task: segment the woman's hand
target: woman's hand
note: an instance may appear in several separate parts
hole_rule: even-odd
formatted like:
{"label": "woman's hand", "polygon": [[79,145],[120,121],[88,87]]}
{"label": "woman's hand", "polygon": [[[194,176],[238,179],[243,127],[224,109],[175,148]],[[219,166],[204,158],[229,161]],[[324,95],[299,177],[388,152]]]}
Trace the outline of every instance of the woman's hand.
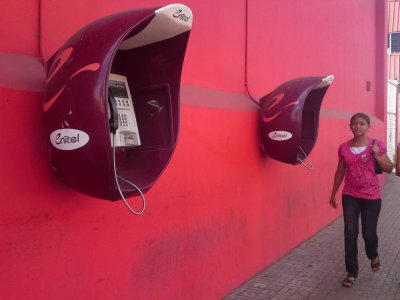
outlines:
{"label": "woman's hand", "polygon": [[330,202],[329,203],[331,207],[337,209],[338,207],[336,200],[336,197],[335,196],[331,196]]}

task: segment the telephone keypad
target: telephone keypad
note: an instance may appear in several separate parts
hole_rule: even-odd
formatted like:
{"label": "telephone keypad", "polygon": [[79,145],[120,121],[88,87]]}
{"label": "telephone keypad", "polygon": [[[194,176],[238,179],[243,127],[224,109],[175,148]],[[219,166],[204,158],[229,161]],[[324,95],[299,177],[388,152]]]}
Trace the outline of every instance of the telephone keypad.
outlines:
{"label": "telephone keypad", "polygon": [[[125,109],[129,110],[131,105],[129,99],[125,98],[116,98],[116,102],[118,110],[119,109]],[[119,115],[118,113],[119,119],[119,126],[122,127],[128,128],[129,126],[129,118],[126,113],[124,113],[120,111]]]}
{"label": "telephone keypad", "polygon": [[117,107],[120,108],[129,108],[130,106],[130,104],[129,99],[121,98],[117,98]]}
{"label": "telephone keypad", "polygon": [[122,113],[120,113],[119,116],[119,125],[124,127],[128,127],[127,115]]}

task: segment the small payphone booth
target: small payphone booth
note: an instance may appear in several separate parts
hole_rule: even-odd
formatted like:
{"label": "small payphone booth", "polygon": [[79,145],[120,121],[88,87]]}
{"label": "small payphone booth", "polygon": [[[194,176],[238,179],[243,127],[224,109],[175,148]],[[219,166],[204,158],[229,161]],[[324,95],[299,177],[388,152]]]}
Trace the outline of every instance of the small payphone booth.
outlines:
{"label": "small payphone booth", "polygon": [[126,182],[132,182],[144,192],[151,187],[166,167],[173,153],[178,138],[180,101],[179,102],[181,72],[192,23],[192,12],[186,5],[173,4],[158,8],[148,8],[125,11],[102,18],[84,27],[70,38],[51,58],[47,63],[48,70],[43,107],[49,142],[50,163],[53,169],[74,188],[83,193],[91,196],[112,201],[120,199],[119,185],[126,196],[136,195],[138,191]]}
{"label": "small payphone booth", "polygon": [[333,81],[334,75],[328,76],[314,76],[297,78],[286,82],[278,87],[270,93],[260,99],[260,109],[261,107],[260,120],[261,146],[264,152],[274,159],[289,164],[303,164],[310,169],[312,169],[312,165],[308,157],[316,142],[318,134],[320,107],[325,94]]}

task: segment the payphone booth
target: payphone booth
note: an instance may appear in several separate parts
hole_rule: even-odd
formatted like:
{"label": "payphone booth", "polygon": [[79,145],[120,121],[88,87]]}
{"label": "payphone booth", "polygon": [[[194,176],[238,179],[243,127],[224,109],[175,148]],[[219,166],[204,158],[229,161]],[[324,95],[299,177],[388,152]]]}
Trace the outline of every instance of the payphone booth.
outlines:
{"label": "payphone booth", "polygon": [[128,183],[133,183],[143,192],[147,191],[162,173],[172,156],[178,138],[180,101],[179,100],[181,71],[192,23],[192,12],[188,7],[180,4],[173,4],[158,8],[148,8],[126,11],[102,18],[84,27],[70,38],[53,56],[47,63],[47,78],[43,108],[49,141],[49,152],[51,166],[65,181],[80,192],[95,197],[112,201],[121,199],[120,189],[127,196],[135,195],[139,192]]}
{"label": "payphone booth", "polygon": [[270,93],[260,99],[260,109],[261,107],[260,119],[261,147],[264,152],[274,159],[287,164],[303,164],[309,169],[314,168],[308,157],[316,142],[318,134],[320,109],[323,98],[334,79],[333,75],[328,76],[314,76],[297,78],[286,82],[279,86]]}

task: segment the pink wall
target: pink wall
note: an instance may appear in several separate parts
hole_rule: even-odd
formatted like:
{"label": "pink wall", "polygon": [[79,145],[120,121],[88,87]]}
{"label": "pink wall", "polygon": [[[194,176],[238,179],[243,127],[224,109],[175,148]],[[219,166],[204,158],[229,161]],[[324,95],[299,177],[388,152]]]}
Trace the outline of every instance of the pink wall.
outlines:
{"label": "pink wall", "polygon": [[[356,111],[365,111],[373,116],[372,135],[385,140],[385,126],[383,122],[385,76],[377,62],[385,52],[384,25],[375,27],[384,17],[385,6],[381,7],[373,0],[363,1],[363,7],[347,0],[328,1],[310,0],[306,4],[293,0],[251,1],[248,10],[248,75],[250,91],[257,98],[269,92],[279,83],[298,76],[335,74],[336,78],[323,101],[318,141],[310,157],[315,167],[311,172],[300,166],[286,165],[261,155],[258,149],[257,130],[258,113],[254,105],[244,93],[245,61],[245,2],[237,0],[192,0],[185,2],[194,12],[194,21],[184,66],[183,79],[180,135],[176,151],[166,171],[147,194],[148,208],[143,216],[133,217],[120,201],[113,203],[88,197],[72,190],[53,174],[47,163],[47,145],[41,108],[41,90],[37,80],[43,80],[43,70],[35,57],[39,48],[35,38],[38,5],[27,6],[13,2],[6,19],[0,17],[2,29],[14,25],[15,37],[2,31],[3,42],[0,46],[0,60],[14,75],[12,82],[0,68],[0,109],[3,113],[0,199],[2,206],[0,213],[0,291],[10,299],[219,299],[250,277],[279,258],[339,216],[340,212],[329,209],[328,201],[337,159],[337,145],[349,138],[348,119]],[[167,1],[114,1],[99,1],[94,6],[87,1],[44,1],[42,5],[42,50],[47,59],[71,34],[90,21],[107,14],[129,8],[167,4]],[[31,78],[26,77],[23,60],[28,59],[35,70]],[[30,15],[29,25],[11,20]],[[372,84],[372,90],[367,92],[365,86],[368,79]]]}
{"label": "pink wall", "polygon": [[0,7],[1,15],[0,22],[1,34],[0,45],[0,49],[2,52],[21,53],[28,55],[38,55],[39,51],[38,45],[39,27],[38,14],[39,6],[38,1],[28,1],[24,2],[20,1],[0,1]]}
{"label": "pink wall", "polygon": [[[283,4],[279,1],[268,1],[258,0],[251,2],[249,9],[250,30],[249,37],[249,74],[250,88],[255,95],[259,96],[264,94],[278,84],[285,78],[292,77],[300,77],[306,74],[334,74],[336,78],[334,84],[323,104],[323,108],[347,110],[361,109],[370,114],[375,114],[375,99],[382,96],[382,81],[385,74],[379,70],[380,79],[374,78],[379,66],[376,58],[377,52],[383,59],[378,62],[384,64],[385,52],[384,46],[386,35],[384,35],[384,24],[379,24],[380,17],[375,18],[376,8],[376,1],[365,1],[360,8],[360,1],[308,1],[306,6],[302,1],[290,1]],[[372,89],[369,93],[366,89],[366,81],[371,81]],[[377,89],[381,94],[376,94]],[[378,116],[383,118],[384,114]]]}

